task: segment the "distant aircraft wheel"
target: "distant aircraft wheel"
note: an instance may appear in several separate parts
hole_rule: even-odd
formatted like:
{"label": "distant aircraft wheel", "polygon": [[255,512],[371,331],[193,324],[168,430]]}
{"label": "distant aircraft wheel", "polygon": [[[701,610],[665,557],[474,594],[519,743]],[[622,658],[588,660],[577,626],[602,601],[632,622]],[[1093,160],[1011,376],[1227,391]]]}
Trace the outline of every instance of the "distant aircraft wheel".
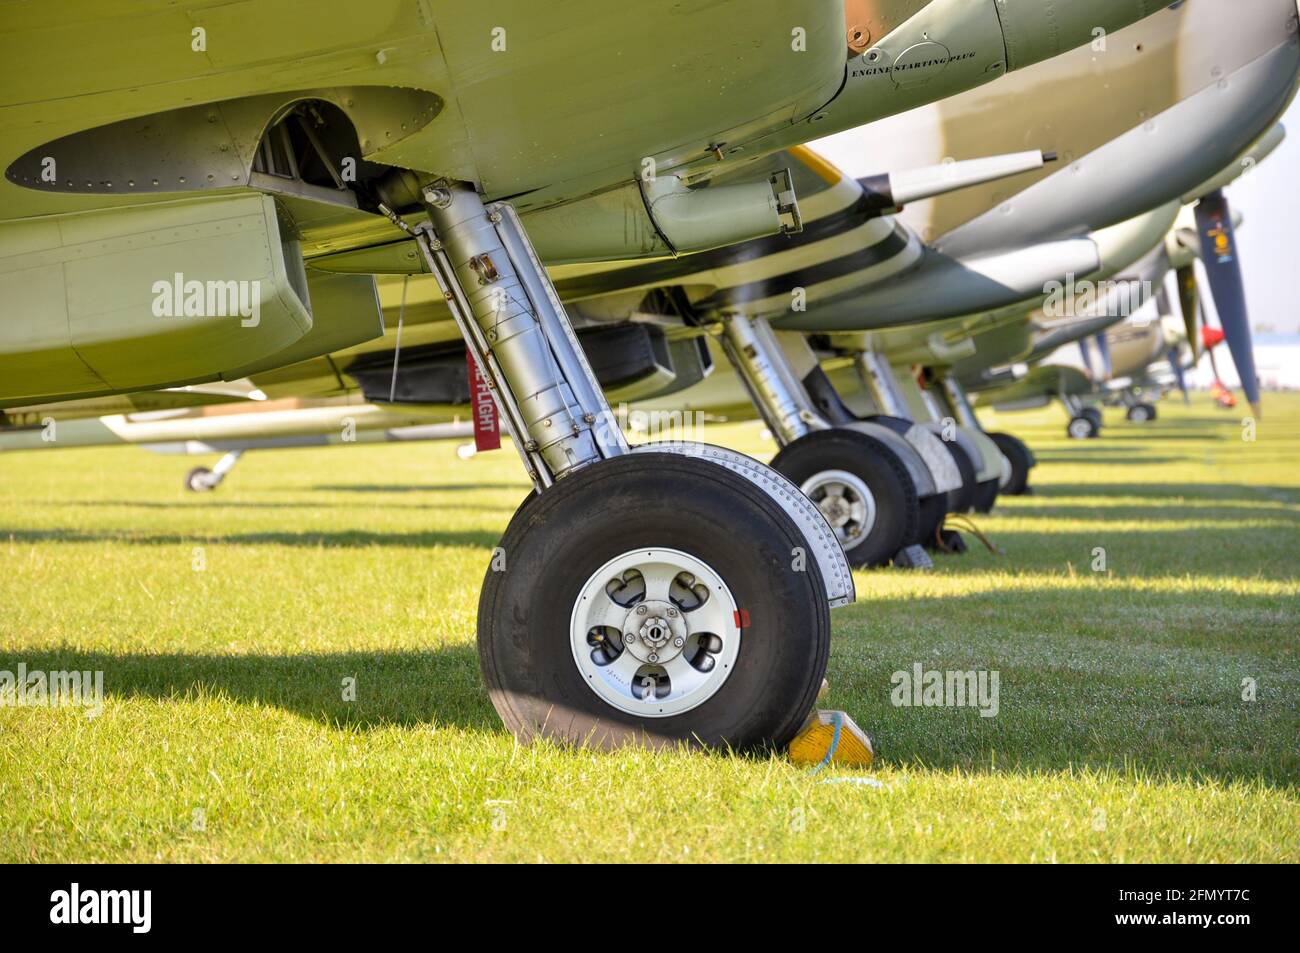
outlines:
{"label": "distant aircraft wheel", "polygon": [[194,492],[208,492],[215,488],[209,480],[211,476],[211,469],[204,467],[196,467],[190,471],[185,478],[184,485],[187,490]]}
{"label": "distant aircraft wheel", "polygon": [[1129,408],[1126,415],[1128,420],[1135,423],[1142,423],[1155,420],[1157,416],[1157,412],[1154,405],[1147,403],[1139,403]]}
{"label": "distant aircraft wheel", "polygon": [[954,440],[943,442],[957,465],[961,479],[961,486],[949,492],[949,512],[958,513],[969,513],[974,506],[975,502],[977,472],[971,457],[959,443]]}
{"label": "distant aircraft wheel", "polygon": [[917,535],[913,542],[932,548],[937,545],[938,533],[944,522],[948,511],[948,503],[949,497],[947,493],[940,493],[925,498],[920,501],[919,527]]}
{"label": "distant aircraft wheel", "polygon": [[997,478],[977,484],[974,497],[973,508],[975,512],[986,514],[992,511],[1000,491],[1000,482]]}
{"label": "distant aircraft wheel", "polygon": [[1094,438],[1099,432],[1097,425],[1091,417],[1082,415],[1072,418],[1067,427],[1067,434],[1070,438],[1078,440]]}
{"label": "distant aircraft wheel", "polygon": [[525,741],[538,737],[607,749],[634,742],[655,746],[677,743],[747,749],[787,744],[812,708],[826,668],[831,633],[825,585],[802,532],[780,506],[748,480],[708,461],[675,454],[639,453],[592,464],[526,500],[510,523],[486,576],[480,601],[478,635],[480,659],[493,704],[508,728]]}
{"label": "distant aircraft wheel", "polygon": [[917,540],[920,527],[919,502],[914,484],[906,468],[894,452],[874,437],[850,429],[831,429],[811,433],[782,448],[770,465],[793,482],[816,504],[838,538],[850,564],[855,567],[879,567],[887,565],[900,550]]}
{"label": "distant aircraft wheel", "polygon": [[878,514],[874,496],[863,480],[853,473],[841,470],[827,470],[815,474],[801,484],[800,488],[818,507],[846,551],[855,549],[867,539],[875,525]]}
{"label": "distant aircraft wheel", "polygon": [[1012,435],[1004,433],[993,433],[989,436],[1011,465],[1012,474],[1010,480],[1002,490],[1003,494],[1011,496],[1022,495],[1028,490],[1029,472],[1033,464],[1033,457],[1027,446],[1020,440]]}

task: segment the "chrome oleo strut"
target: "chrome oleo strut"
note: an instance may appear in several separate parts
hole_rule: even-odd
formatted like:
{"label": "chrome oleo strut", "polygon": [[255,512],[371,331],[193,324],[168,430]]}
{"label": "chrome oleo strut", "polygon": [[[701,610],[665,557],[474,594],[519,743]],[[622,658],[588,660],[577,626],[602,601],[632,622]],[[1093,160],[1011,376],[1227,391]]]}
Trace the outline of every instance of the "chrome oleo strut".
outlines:
{"label": "chrome oleo strut", "polygon": [[425,188],[421,193],[429,219],[412,230],[455,320],[491,390],[508,429],[538,490],[582,466],[629,451],[627,444],[579,344],[562,305],[513,208],[505,202],[484,206],[473,188],[460,182]]}
{"label": "chrome oleo strut", "polygon": [[830,425],[815,408],[803,385],[798,379],[766,319],[734,314],[724,320],[720,342],[744,387],[768,428],[783,447],[815,430],[829,429]]}

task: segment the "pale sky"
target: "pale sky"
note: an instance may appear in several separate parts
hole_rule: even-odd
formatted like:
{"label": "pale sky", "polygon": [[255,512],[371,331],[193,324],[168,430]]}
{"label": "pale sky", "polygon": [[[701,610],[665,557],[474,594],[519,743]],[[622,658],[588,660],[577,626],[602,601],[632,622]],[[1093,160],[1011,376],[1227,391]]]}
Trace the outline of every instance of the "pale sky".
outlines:
{"label": "pale sky", "polygon": [[1227,189],[1228,200],[1244,215],[1238,240],[1252,323],[1259,332],[1300,333],[1300,102],[1294,102],[1282,120],[1289,135],[1273,154]]}

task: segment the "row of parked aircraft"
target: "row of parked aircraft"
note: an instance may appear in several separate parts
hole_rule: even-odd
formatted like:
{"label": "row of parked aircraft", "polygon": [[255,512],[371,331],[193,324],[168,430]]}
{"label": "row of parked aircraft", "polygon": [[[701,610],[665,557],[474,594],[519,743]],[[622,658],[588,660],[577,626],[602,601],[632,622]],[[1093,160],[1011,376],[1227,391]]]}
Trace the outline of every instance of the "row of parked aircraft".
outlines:
{"label": "row of parked aircraft", "polygon": [[[1063,402],[1073,438],[1097,435],[1099,399],[1123,400],[1133,421],[1156,413],[1144,395],[1223,339],[1255,414],[1259,397],[1232,213],[1223,189],[1275,150],[1300,74],[1297,0],[1093,0],[737,0],[671,5],[628,30],[621,8],[601,1],[349,5],[263,1],[246,6],[144,4],[125,12],[84,4],[55,24],[29,11],[7,34],[0,234],[0,450],[119,444],[227,455],[186,478],[191,490],[213,489],[247,449],[449,436],[468,418],[486,440],[499,417],[536,488],[511,521],[483,587],[477,624],[482,667],[495,706],[512,732],[591,744],[784,745],[799,729],[822,683],[831,640],[830,609],[854,601],[853,568],[928,565],[927,549],[951,549],[945,518],[1027,490],[1034,454],[1012,434],[985,434],[972,407]],[[685,441],[630,445],[610,405],[763,420],[781,448],[769,462]],[[803,143],[857,126],[878,174],[855,180]],[[1202,294],[1212,296],[1220,328],[1203,324]]]}

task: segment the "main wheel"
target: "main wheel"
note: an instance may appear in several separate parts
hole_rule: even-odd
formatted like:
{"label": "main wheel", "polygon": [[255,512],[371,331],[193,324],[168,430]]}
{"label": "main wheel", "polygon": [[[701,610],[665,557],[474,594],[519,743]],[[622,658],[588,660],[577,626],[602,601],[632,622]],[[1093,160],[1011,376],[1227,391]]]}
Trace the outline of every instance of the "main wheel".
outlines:
{"label": "main wheel", "polygon": [[1001,492],[1009,496],[1023,495],[1028,489],[1029,472],[1033,465],[1033,457],[1027,446],[1021,440],[1007,433],[991,433],[989,437],[1008,460],[1012,470],[1011,478]]}
{"label": "main wheel", "polygon": [[973,506],[974,511],[983,514],[991,513],[1000,491],[1000,480],[995,478],[978,484],[976,488]]}
{"label": "main wheel", "polygon": [[943,442],[956,463],[961,479],[961,486],[949,492],[949,512],[958,513],[967,513],[974,507],[977,475],[974,463],[969,454],[956,440]]}
{"label": "main wheel", "polygon": [[1131,422],[1138,423],[1142,423],[1155,420],[1157,416],[1157,412],[1154,405],[1147,403],[1139,403],[1129,408],[1126,415],[1127,419]]}
{"label": "main wheel", "polygon": [[1104,418],[1102,412],[1099,408],[1091,406],[1085,406],[1080,410],[1080,415],[1088,418],[1093,422],[1097,431],[1100,431],[1104,423]]}
{"label": "main wheel", "polygon": [[900,550],[918,539],[920,527],[919,503],[915,485],[902,461],[889,447],[873,437],[851,429],[832,429],[810,433],[783,448],[771,462],[772,467],[793,482],[813,501],[836,534],[850,564],[855,567],[879,567],[887,565]]}
{"label": "main wheel", "polygon": [[1092,417],[1080,415],[1072,418],[1067,426],[1067,434],[1070,438],[1080,440],[1094,438],[1100,432]]}
{"label": "main wheel", "polygon": [[194,492],[210,492],[215,486],[207,480],[211,475],[211,469],[204,467],[195,467],[187,474],[184,481],[184,485],[187,490]]}
{"label": "main wheel", "polygon": [[938,543],[938,535],[943,525],[948,512],[949,494],[945,493],[940,493],[925,498],[920,501],[920,507],[919,530],[915,542],[927,548],[936,548]]}
{"label": "main wheel", "polygon": [[512,519],[484,583],[479,608],[478,640],[481,664],[492,702],[508,728],[523,740],[542,737],[606,749],[634,742],[654,746],[677,743],[747,749],[788,744],[813,706],[829,659],[830,622],[825,586],[806,539],[783,508],[745,478],[709,461],[674,454],[637,452],[588,466],[525,501]]}

